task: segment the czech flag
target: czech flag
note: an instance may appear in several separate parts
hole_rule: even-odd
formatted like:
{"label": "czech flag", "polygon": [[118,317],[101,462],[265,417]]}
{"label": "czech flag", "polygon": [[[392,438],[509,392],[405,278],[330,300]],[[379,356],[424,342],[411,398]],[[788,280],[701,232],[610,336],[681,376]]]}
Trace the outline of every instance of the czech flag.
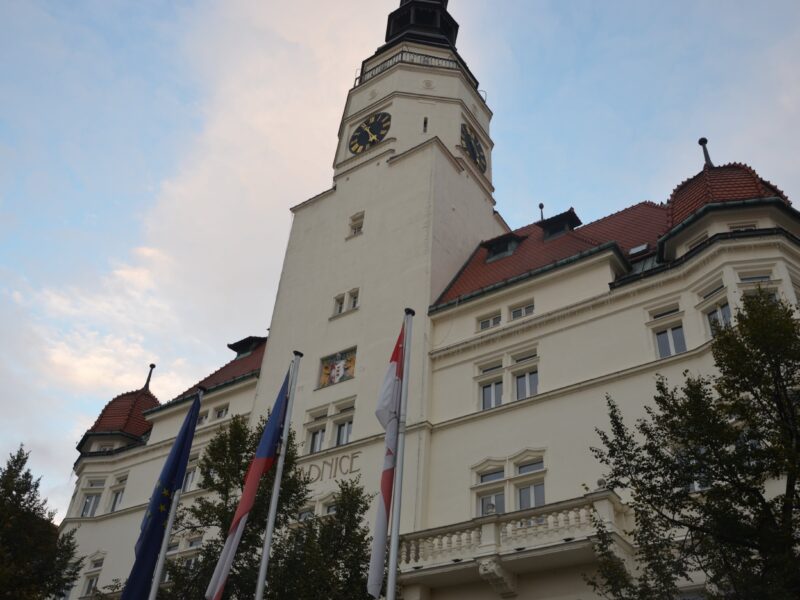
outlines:
{"label": "czech flag", "polygon": [[380,486],[380,494],[375,526],[373,533],[373,542],[369,570],[367,592],[376,599],[380,596],[383,580],[387,538],[388,522],[391,506],[395,471],[402,381],[405,338],[405,331],[403,327],[395,345],[379,396],[376,416],[386,432],[385,441],[385,454]]}
{"label": "czech flag", "polygon": [[244,489],[227,537],[226,541],[205,596],[205,600],[221,600],[225,584],[250,512],[254,504],[261,477],[269,471],[276,459],[278,448],[282,439],[288,399],[289,373],[286,377],[270,414],[254,458],[250,465],[245,478]]}

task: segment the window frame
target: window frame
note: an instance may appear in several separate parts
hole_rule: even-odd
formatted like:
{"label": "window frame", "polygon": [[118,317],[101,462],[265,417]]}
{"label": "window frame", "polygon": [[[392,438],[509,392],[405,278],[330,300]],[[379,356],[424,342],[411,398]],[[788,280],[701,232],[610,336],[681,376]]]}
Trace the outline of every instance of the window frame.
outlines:
{"label": "window frame", "polygon": [[[509,308],[509,321],[513,321],[521,319],[530,316],[534,315],[535,311],[535,304],[533,300],[531,300],[526,302],[513,306]],[[521,311],[518,316],[514,316],[515,311]]]}
{"label": "window frame", "polygon": [[327,422],[320,427],[317,427],[313,429],[309,429],[308,436],[309,434],[308,443],[308,454],[315,454],[321,452],[325,449],[324,445],[325,433],[327,425]]}
{"label": "window frame", "polygon": [[[502,323],[502,314],[498,311],[483,317],[478,317],[476,320],[477,325],[476,332],[480,333],[500,326]],[[484,327],[484,322],[487,325]]]}
{"label": "window frame", "polygon": [[[80,518],[91,518],[95,517],[99,506],[102,493],[85,493],[84,495],[83,502],[80,513]],[[95,499],[92,501],[89,499]]]}

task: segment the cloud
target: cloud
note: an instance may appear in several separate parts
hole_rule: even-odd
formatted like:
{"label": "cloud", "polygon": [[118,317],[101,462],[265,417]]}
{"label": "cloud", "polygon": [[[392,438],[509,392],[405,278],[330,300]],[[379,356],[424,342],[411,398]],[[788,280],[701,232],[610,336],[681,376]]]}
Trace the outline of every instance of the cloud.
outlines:
{"label": "cloud", "polygon": [[104,270],[64,278],[66,282],[36,286],[16,276],[5,280],[8,287],[0,298],[0,321],[4,328],[0,374],[10,391],[3,401],[2,450],[11,451],[20,440],[32,451],[32,466],[44,476],[44,489],[63,516],[72,489],[68,474],[75,457],[72,448],[106,402],[119,393],[142,386],[150,361],[159,363],[151,387],[163,402],[233,357],[223,344],[249,335],[266,333],[290,226],[290,207],[330,186],[338,122],[356,66],[380,44],[384,22],[395,0],[365,3],[357,0],[333,3],[299,0],[276,11],[268,2],[216,0],[181,11],[171,29],[181,37],[177,45],[198,91],[191,108],[201,116],[195,135],[184,142],[173,169],[152,190],[152,197],[142,209],[139,242],[123,255],[107,256]]}

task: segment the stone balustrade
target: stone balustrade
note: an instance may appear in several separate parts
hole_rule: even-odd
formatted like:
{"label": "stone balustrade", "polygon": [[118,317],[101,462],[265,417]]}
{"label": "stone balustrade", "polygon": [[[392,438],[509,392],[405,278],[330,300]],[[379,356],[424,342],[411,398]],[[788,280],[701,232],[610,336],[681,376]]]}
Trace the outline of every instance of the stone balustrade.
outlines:
{"label": "stone balustrade", "polygon": [[521,511],[482,517],[448,526],[416,532],[402,536],[400,544],[399,565],[402,573],[444,565],[478,560],[484,557],[499,556],[549,547],[573,541],[590,538],[596,532],[591,513],[603,521],[610,530],[624,537],[625,521],[629,516],[629,511],[612,491],[602,490],[587,494],[581,497]]}

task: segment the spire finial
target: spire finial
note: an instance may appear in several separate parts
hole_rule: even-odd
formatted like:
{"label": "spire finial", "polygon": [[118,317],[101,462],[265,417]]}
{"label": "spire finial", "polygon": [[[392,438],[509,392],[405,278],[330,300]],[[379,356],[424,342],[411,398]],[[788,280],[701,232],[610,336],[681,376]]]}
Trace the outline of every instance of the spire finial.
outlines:
{"label": "spire finial", "polygon": [[698,144],[702,146],[704,155],[705,165],[709,167],[714,167],[709,154],[707,147],[708,141],[706,137],[702,137],[698,140]]}
{"label": "spire finial", "polygon": [[148,390],[149,390],[149,386],[151,379],[154,368],[155,369],[156,365],[152,362],[149,366],[150,369],[144,386],[143,389]]}
{"label": "spire finial", "polygon": [[539,203],[540,214],[540,218],[543,222],[544,219],[544,215],[543,213],[544,203]]}

